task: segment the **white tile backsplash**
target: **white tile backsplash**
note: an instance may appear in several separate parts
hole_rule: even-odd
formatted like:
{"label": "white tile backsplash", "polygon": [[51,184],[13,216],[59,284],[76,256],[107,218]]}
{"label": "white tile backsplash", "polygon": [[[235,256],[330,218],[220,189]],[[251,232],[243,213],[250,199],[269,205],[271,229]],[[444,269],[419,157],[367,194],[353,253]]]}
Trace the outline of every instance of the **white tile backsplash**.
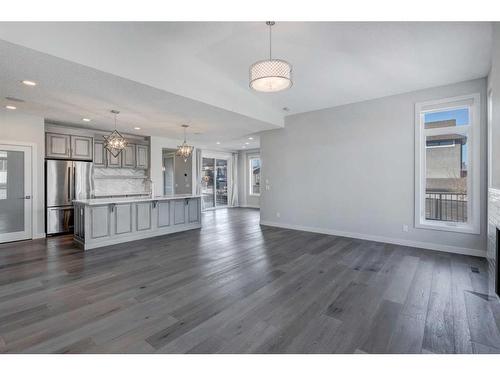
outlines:
{"label": "white tile backsplash", "polygon": [[148,194],[149,192],[148,176],[144,170],[127,169],[121,168],[94,168],[94,197],[117,195],[144,194]]}

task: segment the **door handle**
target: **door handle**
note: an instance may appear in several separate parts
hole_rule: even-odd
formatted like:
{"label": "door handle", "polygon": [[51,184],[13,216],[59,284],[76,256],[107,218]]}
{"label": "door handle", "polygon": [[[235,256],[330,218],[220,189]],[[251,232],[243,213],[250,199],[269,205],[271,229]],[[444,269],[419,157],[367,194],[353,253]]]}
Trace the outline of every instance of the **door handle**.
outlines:
{"label": "door handle", "polygon": [[67,193],[68,201],[71,201],[71,167],[68,167],[68,178],[67,176],[68,184],[68,189]]}
{"label": "door handle", "polygon": [[30,197],[32,196],[28,195],[27,196],[26,195],[24,199],[28,200],[32,198]]}

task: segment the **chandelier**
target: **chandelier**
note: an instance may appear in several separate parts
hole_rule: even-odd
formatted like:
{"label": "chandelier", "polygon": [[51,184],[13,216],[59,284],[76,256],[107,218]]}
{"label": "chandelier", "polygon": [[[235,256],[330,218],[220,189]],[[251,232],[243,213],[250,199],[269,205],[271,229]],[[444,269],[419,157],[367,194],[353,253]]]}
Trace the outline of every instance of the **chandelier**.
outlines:
{"label": "chandelier", "polygon": [[266,23],[269,27],[269,59],[256,62],[250,66],[249,77],[250,82],[249,84],[252,89],[263,92],[278,92],[289,88],[293,85],[292,78],[292,66],[286,61],[272,58],[272,43],[271,32],[272,26],[276,23],[273,21],[267,21]]}
{"label": "chandelier", "polygon": [[186,130],[189,126],[185,124],[181,126],[184,128],[184,141],[182,145],[178,146],[176,153],[176,155],[182,157],[185,163],[192,153],[193,149],[193,146],[189,146],[186,141]]}
{"label": "chandelier", "polygon": [[121,112],[114,110],[110,110],[114,115],[114,123],[115,127],[114,131],[107,136],[102,136],[105,140],[104,147],[116,158],[124,150],[128,143],[126,139],[117,131],[117,115]]}

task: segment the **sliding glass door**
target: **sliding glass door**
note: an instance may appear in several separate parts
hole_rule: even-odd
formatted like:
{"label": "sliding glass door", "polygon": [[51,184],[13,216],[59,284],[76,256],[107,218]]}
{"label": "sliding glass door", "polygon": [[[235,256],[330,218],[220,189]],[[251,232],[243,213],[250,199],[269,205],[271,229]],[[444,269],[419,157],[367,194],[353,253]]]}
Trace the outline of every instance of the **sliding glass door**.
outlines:
{"label": "sliding glass door", "polygon": [[201,191],[203,199],[204,207],[205,209],[209,209],[228,206],[228,160],[208,157],[202,157],[202,187]]}
{"label": "sliding glass door", "polygon": [[209,158],[202,158],[202,187],[203,207],[206,209],[215,207],[214,182],[214,176],[215,172],[214,165],[215,159]]}
{"label": "sliding glass door", "polygon": [[227,176],[228,164],[228,160],[216,159],[216,206],[228,206],[228,180]]}

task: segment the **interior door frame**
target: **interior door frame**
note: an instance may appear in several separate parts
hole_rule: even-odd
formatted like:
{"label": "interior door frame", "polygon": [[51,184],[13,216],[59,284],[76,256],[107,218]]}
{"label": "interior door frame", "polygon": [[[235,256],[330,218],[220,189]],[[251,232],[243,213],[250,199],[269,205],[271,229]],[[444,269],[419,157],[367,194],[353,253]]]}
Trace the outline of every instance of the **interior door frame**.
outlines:
{"label": "interior door frame", "polygon": [[[172,187],[171,185],[172,194],[175,194],[175,183],[176,185],[175,178],[175,151],[172,151],[171,155],[170,153],[162,156],[162,167],[165,168],[165,159],[172,159]],[[163,185],[163,189],[162,194],[165,194],[165,171],[164,169],[162,175]]]}
{"label": "interior door frame", "polygon": [[24,199],[25,219],[24,217],[25,230],[21,232],[17,232],[6,234],[1,234],[0,243],[22,240],[32,239],[36,229],[34,223],[34,208],[38,202],[36,198],[37,192],[35,188],[34,179],[36,182],[36,168],[32,168],[35,162],[34,158],[36,145],[32,143],[7,141],[2,140],[0,144],[0,149],[10,151],[21,151],[25,153],[24,164],[24,184],[25,190],[23,196],[30,196],[30,199]]}

